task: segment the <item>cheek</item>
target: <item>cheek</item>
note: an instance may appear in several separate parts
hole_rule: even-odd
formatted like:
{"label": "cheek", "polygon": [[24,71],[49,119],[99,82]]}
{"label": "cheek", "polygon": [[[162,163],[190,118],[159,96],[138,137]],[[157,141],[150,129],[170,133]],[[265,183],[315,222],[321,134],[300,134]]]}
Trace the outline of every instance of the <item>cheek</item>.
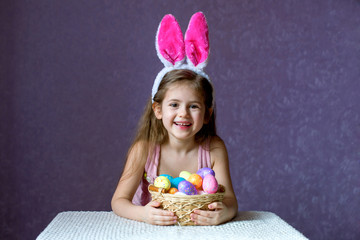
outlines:
{"label": "cheek", "polygon": [[204,112],[198,112],[194,114],[193,117],[193,118],[197,120],[197,122],[204,122],[204,118],[205,114]]}
{"label": "cheek", "polygon": [[169,112],[165,112],[167,113],[163,113],[162,118],[164,121],[173,121],[174,117],[174,115]]}

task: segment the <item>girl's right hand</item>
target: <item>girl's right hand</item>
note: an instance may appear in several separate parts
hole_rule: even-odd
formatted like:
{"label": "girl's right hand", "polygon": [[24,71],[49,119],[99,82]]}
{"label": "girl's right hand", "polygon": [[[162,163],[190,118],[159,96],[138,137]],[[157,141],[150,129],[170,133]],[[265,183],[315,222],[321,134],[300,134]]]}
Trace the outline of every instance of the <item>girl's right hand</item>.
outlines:
{"label": "girl's right hand", "polygon": [[146,205],[144,206],[145,210],[144,222],[155,225],[174,225],[177,221],[177,217],[173,212],[165,210],[159,209],[157,208],[162,204],[159,202],[155,201],[151,201]]}

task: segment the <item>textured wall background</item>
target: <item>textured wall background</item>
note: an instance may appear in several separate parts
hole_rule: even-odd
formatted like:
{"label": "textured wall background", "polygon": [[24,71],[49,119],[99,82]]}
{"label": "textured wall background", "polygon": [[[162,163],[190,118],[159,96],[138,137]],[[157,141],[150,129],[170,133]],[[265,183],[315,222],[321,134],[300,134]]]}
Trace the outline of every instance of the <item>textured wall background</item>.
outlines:
{"label": "textured wall background", "polygon": [[201,9],[206,15],[210,26],[211,56],[207,71],[215,84],[219,133],[226,143],[229,151],[232,177],[241,210],[261,210],[274,212],[311,239],[360,239],[360,36],[360,2],[355,0],[283,1],[117,1],[24,1],[0,1],[0,117],[0,161],[0,203],[1,239],[34,239],[59,212],[71,210],[110,210],[110,200],[122,170],[125,155],[138,120],[151,89],[153,79],[162,66],[155,53],[154,40],[157,27],[164,13],[174,13],[184,31],[192,14]]}

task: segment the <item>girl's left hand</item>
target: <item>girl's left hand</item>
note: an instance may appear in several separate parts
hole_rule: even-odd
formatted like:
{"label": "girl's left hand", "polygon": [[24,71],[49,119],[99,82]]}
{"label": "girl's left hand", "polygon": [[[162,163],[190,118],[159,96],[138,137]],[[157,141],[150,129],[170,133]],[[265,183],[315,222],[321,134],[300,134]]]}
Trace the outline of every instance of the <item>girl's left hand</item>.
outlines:
{"label": "girl's left hand", "polygon": [[197,225],[217,225],[223,223],[227,218],[226,214],[227,210],[227,206],[224,203],[220,202],[215,202],[210,204],[209,203],[208,208],[211,210],[194,210],[194,211],[190,216],[192,221]]}

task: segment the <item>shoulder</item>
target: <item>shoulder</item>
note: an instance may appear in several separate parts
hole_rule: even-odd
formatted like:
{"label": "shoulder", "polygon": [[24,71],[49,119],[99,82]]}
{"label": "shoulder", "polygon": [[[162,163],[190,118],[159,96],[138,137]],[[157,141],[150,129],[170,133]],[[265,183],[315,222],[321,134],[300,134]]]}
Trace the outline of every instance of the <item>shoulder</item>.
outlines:
{"label": "shoulder", "polygon": [[147,159],[149,154],[153,152],[155,148],[155,145],[152,145],[145,141],[138,141],[134,143],[133,143],[129,150],[128,154],[127,159],[134,164],[142,166],[145,166]]}
{"label": "shoulder", "polygon": [[218,163],[221,162],[225,162],[225,164],[228,160],[227,150],[226,146],[224,142],[220,137],[216,136],[214,136],[213,138],[212,136],[210,143],[210,148],[209,146],[210,151],[211,161],[213,166]]}
{"label": "shoulder", "polygon": [[224,141],[218,136],[213,136],[210,140],[210,152],[214,151],[218,151],[222,149],[225,150],[226,150],[226,147]]}
{"label": "shoulder", "polygon": [[134,142],[131,146],[128,153],[129,156],[134,156],[138,155],[142,153],[142,149],[145,149],[146,148],[148,144],[147,145],[145,141],[136,141],[138,142]]}

